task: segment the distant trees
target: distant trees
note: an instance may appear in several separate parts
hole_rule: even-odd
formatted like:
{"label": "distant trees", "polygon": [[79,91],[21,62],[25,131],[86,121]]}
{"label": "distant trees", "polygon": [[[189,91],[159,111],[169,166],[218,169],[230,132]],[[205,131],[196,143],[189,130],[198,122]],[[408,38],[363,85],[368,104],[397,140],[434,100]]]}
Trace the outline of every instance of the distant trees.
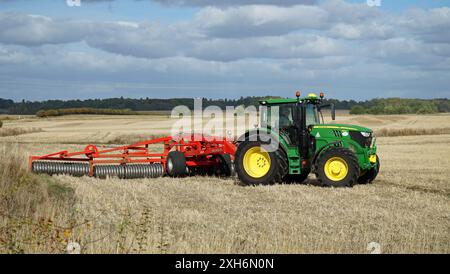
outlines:
{"label": "distant trees", "polygon": [[[145,98],[138,99],[122,98],[97,99],[81,100],[70,100],[66,101],[58,100],[51,100],[39,102],[22,101],[8,105],[9,107],[3,112],[11,114],[32,115],[40,111],[87,108],[94,109],[128,109],[134,111],[171,111],[175,106],[184,105],[191,109],[194,107],[194,100],[191,98],[155,99]],[[203,98],[202,101],[204,107],[215,105],[225,109],[226,106],[251,105],[258,105],[259,100],[267,98],[269,97],[242,97],[239,99],[230,99],[226,100],[222,99],[209,99]]]}
{"label": "distant trees", "polygon": [[350,111],[350,114],[358,115],[359,114],[365,114],[367,113],[365,108],[359,105],[356,105],[352,107]]}
{"label": "distant trees", "polygon": [[[171,111],[175,106],[184,105],[191,109],[194,107],[194,100],[190,98],[156,99],[147,98],[133,99],[121,97],[121,98],[78,100],[70,100],[66,101],[58,100],[51,100],[39,102],[32,102],[28,101],[14,102],[11,100],[0,99],[0,112],[9,114],[30,115],[36,114],[42,117],[47,116],[55,116],[71,114],[100,114],[102,108],[104,114],[124,114],[124,110],[131,111]],[[433,99],[431,100],[413,99],[389,98],[387,99],[375,99],[364,101],[326,99],[324,103],[334,103],[337,109],[349,109],[351,114],[428,114],[442,112],[450,112],[450,99]],[[241,105],[248,106],[252,105],[257,106],[260,100],[270,98],[282,98],[276,96],[254,97],[244,97],[242,96],[238,99],[202,99],[203,108],[211,105],[220,106],[223,110],[227,106],[237,106]]]}
{"label": "distant trees", "polygon": [[73,108],[71,109],[59,109],[41,110],[36,113],[36,116],[41,117],[49,117],[69,115],[94,114],[101,115],[132,115],[137,114],[136,112],[132,111],[129,109],[105,109],[83,108]]}
{"label": "distant trees", "polygon": [[382,114],[432,114],[440,112],[450,112],[450,100],[446,99],[435,99],[431,100],[413,99],[390,98],[388,99],[374,99],[369,101],[361,102],[356,105],[352,106],[350,110],[350,114],[375,114],[373,115]]}
{"label": "distant trees", "polygon": [[9,109],[15,104],[14,101],[10,100],[1,99],[0,97],[0,113],[4,113],[8,112]]}

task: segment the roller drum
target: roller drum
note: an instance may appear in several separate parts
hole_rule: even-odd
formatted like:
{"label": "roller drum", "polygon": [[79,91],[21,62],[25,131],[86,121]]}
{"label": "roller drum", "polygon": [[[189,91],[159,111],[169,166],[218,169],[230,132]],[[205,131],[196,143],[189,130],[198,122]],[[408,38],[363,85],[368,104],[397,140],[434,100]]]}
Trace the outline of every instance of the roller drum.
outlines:
{"label": "roller drum", "polygon": [[164,176],[164,168],[162,164],[134,164],[132,165],[102,165],[94,167],[94,176],[98,178],[116,177],[122,179],[128,179],[151,178],[156,178]]}
{"label": "roller drum", "polygon": [[80,177],[89,175],[89,164],[84,163],[64,162],[35,161],[32,165],[32,171],[35,173],[53,175],[68,175]]}
{"label": "roller drum", "polygon": [[124,170],[124,166],[118,165],[100,165],[94,167],[94,176],[99,178],[116,177],[120,178],[124,178],[125,171]]}
{"label": "roller drum", "polygon": [[[155,164],[142,164],[120,165],[102,165],[94,166],[94,176],[98,178],[116,177],[122,179],[154,178],[156,178],[164,176],[164,168],[162,164],[157,163]],[[39,174],[58,175],[68,175],[80,177],[90,175],[90,165],[85,163],[40,161],[36,161],[32,163],[32,171]]]}
{"label": "roller drum", "polygon": [[164,174],[163,164],[135,164],[133,165],[126,165],[124,168],[125,174],[125,178],[128,179],[149,178],[155,178],[162,177]]}

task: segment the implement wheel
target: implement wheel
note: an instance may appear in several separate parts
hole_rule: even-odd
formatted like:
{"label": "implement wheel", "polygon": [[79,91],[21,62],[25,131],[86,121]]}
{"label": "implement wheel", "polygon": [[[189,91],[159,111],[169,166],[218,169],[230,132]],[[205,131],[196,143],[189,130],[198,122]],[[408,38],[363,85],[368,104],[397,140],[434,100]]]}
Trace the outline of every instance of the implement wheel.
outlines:
{"label": "implement wheel", "polygon": [[288,173],[287,157],[280,147],[276,152],[267,152],[262,146],[260,142],[245,141],[238,146],[235,158],[235,166],[237,175],[242,182],[247,185],[266,185],[281,182],[283,177]]}
{"label": "implement wheel", "polygon": [[316,175],[319,181],[323,186],[340,187],[352,187],[357,181],[359,174],[359,166],[358,161],[354,153],[348,149],[337,147],[333,147],[327,149],[320,154],[317,160],[315,169]]}
{"label": "implement wheel", "polygon": [[235,176],[235,170],[234,165],[229,154],[219,154],[221,155],[217,155],[218,165],[218,166],[216,170],[216,175],[220,177],[230,177]]}
{"label": "implement wheel", "polygon": [[182,177],[186,175],[187,175],[186,162],[186,158],[185,156],[182,152],[178,151],[173,151],[168,154],[167,160],[166,167],[167,174],[171,177]]}

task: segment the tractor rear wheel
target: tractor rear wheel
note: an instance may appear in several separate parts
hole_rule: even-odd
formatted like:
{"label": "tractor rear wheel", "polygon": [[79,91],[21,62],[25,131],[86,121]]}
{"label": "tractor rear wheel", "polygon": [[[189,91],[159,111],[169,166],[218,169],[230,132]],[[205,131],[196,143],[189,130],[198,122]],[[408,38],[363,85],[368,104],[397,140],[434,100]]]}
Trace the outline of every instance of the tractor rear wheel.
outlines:
{"label": "tractor rear wheel", "polygon": [[380,168],[380,161],[378,155],[376,157],[376,166],[371,169],[358,178],[358,183],[361,184],[369,184],[373,182],[377,176],[379,172]]}
{"label": "tractor rear wheel", "polygon": [[173,152],[169,152],[167,159],[166,168],[167,174],[171,177],[182,177],[186,175],[187,175],[186,161],[186,157],[185,156],[182,152],[178,151],[171,151]]}
{"label": "tractor rear wheel", "polygon": [[235,166],[236,172],[241,182],[247,185],[267,185],[281,182],[283,177],[288,173],[288,167],[287,156],[281,148],[273,152],[269,152],[265,150],[260,142],[244,141],[238,146],[235,157]]}
{"label": "tractor rear wheel", "polygon": [[357,181],[359,174],[359,166],[358,161],[355,155],[351,150],[339,147],[333,147],[327,149],[320,154],[316,162],[315,168],[315,172],[320,184],[324,186],[339,187],[352,187]]}

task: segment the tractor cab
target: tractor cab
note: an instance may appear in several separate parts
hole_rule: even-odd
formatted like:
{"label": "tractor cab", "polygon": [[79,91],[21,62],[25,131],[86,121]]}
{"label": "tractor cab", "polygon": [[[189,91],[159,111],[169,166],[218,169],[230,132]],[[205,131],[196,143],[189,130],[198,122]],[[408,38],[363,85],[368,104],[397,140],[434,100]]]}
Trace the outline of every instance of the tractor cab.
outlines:
{"label": "tractor cab", "polygon": [[261,106],[263,106],[261,113],[261,125],[265,125],[278,127],[280,129],[285,129],[296,126],[296,119],[300,118],[297,114],[297,110],[299,105],[305,108],[305,122],[307,127],[312,125],[323,124],[324,120],[323,116],[322,109],[331,107],[332,111],[332,119],[335,120],[335,109],[333,104],[322,104],[324,95],[322,92],[321,94],[320,100],[315,93],[310,93],[306,98],[300,98],[299,92],[297,99],[273,99],[260,101]]}
{"label": "tractor cab", "polygon": [[299,145],[301,132],[302,130],[306,132],[309,128],[309,132],[316,125],[324,124],[324,117],[322,111],[325,108],[331,108],[332,118],[335,121],[335,109],[333,104],[323,104],[324,93],[320,93],[320,99],[316,94],[310,93],[306,98],[300,98],[300,92],[297,92],[297,99],[273,99],[260,101],[261,107],[261,127],[269,128],[273,131],[278,131],[287,138],[289,143],[293,145]]}

